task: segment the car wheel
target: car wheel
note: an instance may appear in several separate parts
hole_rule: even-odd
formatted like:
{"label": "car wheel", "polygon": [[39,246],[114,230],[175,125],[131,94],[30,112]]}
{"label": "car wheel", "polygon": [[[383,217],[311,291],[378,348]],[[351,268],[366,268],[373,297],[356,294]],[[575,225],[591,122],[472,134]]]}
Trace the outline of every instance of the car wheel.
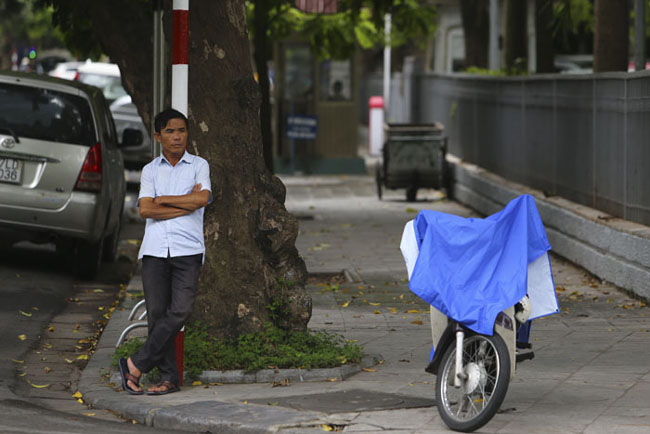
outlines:
{"label": "car wheel", "polygon": [[103,260],[107,262],[113,262],[117,259],[119,241],[121,230],[122,218],[122,214],[120,211],[120,216],[118,220],[118,223],[113,233],[107,236],[104,242],[103,251]]}
{"label": "car wheel", "polygon": [[75,271],[78,276],[85,279],[93,279],[99,271],[101,266],[104,248],[104,239],[100,239],[97,243],[92,243],[85,241],[79,241],[76,246],[75,253]]}

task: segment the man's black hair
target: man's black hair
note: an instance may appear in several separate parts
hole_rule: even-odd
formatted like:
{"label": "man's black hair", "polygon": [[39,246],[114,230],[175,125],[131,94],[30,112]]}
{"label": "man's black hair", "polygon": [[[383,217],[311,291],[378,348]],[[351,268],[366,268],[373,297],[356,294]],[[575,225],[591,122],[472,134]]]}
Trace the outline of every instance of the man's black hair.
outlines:
{"label": "man's black hair", "polygon": [[160,133],[162,129],[166,126],[171,119],[180,119],[184,120],[186,126],[186,130],[190,129],[189,128],[188,121],[185,115],[179,111],[172,108],[167,108],[156,115],[154,121],[154,128],[156,133]]}

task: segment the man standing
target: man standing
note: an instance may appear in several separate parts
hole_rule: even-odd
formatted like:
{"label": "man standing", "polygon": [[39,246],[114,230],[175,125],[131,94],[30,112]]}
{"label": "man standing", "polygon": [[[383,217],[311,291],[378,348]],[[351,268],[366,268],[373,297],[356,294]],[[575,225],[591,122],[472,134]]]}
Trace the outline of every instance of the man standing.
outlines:
{"label": "man standing", "polygon": [[187,118],[181,113],[173,109],[167,109],[158,114],[154,121],[154,138],[161,144],[162,154],[143,168],[138,202],[141,216],[146,219],[145,234],[138,256],[142,261],[142,279],[145,296],[148,321],[148,337],[141,349],[128,359],[120,359],[119,364],[123,389],[129,393],[139,395],[144,393],[139,383],[140,376],[157,366],[161,374],[161,382],[146,392],[152,395],[168,394],[179,390],[179,376],[175,355],[174,339],[191,313],[193,308],[200,270],[204,257],[203,215],[205,206],[211,201],[211,185],[207,161],[186,151],[188,140]]}

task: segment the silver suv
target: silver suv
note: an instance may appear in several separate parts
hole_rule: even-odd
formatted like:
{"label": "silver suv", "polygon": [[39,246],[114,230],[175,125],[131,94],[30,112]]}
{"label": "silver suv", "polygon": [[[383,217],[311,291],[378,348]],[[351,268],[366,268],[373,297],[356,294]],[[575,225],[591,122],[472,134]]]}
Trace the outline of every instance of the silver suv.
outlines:
{"label": "silver suv", "polygon": [[124,133],[123,142],[119,144],[109,107],[100,90],[80,83],[22,73],[0,72],[0,236],[3,241],[55,242],[58,250],[71,255],[76,270],[81,277],[91,278],[99,271],[102,260],[114,260],[116,256],[125,194],[124,164],[119,148],[127,146],[137,146],[143,141],[141,132],[129,129]]}

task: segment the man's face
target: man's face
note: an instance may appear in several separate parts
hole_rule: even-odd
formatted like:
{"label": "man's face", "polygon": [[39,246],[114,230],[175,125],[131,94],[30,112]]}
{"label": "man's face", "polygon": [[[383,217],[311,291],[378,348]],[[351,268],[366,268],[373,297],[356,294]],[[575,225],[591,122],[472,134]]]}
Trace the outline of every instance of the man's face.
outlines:
{"label": "man's face", "polygon": [[184,120],[179,118],[174,118],[169,120],[166,126],[161,131],[154,134],[154,138],[160,143],[164,154],[168,158],[181,158],[187,146],[187,139],[188,137],[186,124]]}

